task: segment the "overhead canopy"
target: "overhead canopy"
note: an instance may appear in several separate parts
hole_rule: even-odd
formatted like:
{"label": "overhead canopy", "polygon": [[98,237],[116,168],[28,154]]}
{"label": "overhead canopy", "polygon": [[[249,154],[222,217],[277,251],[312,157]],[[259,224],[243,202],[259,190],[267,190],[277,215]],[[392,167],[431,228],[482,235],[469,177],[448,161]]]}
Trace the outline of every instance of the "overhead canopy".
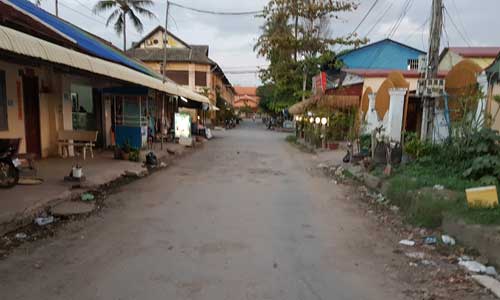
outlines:
{"label": "overhead canopy", "polygon": [[111,45],[107,45],[104,41],[88,33],[69,22],[67,22],[42,9],[29,1],[23,0],[0,0],[6,4],[27,15],[38,22],[50,28],[58,34],[63,36],[74,43],[74,44],[85,52],[103,59],[121,64],[146,74],[153,76],[158,76],[155,72],[138,62],[132,59]]}
{"label": "overhead canopy", "polygon": [[46,41],[12,29],[4,26],[0,26],[0,49],[17,54],[43,60],[49,62],[63,65],[82,70],[147,87],[173,95],[181,96],[194,101],[204,103],[210,103],[209,99],[186,88],[180,86],[170,81],[164,83],[158,79],[124,66],[62,47]]}

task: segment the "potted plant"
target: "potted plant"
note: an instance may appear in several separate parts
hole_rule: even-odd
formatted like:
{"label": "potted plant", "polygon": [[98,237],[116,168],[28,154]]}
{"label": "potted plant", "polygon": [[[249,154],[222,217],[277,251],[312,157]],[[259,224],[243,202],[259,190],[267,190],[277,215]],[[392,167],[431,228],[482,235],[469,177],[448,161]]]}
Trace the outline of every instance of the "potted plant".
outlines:
{"label": "potted plant", "polygon": [[132,148],[131,148],[128,138],[124,143],[121,148],[122,155],[122,159],[125,160],[129,160],[130,154]]}
{"label": "potted plant", "polygon": [[139,162],[140,160],[140,152],[139,150],[134,148],[134,149],[131,150],[129,154],[129,161],[135,162]]}
{"label": "potted plant", "polygon": [[329,125],[331,126],[326,127],[326,133],[325,131],[326,136],[327,144],[328,149],[334,151],[332,150],[336,150],[339,148],[339,144],[336,140],[337,135],[336,133],[336,129],[333,123]]}

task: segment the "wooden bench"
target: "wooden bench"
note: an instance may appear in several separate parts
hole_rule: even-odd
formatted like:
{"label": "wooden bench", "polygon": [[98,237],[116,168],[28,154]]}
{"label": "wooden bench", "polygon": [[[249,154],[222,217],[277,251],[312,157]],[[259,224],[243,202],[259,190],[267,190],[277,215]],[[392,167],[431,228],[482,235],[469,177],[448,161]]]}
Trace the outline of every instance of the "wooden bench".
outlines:
{"label": "wooden bench", "polygon": [[64,157],[69,156],[69,147],[71,146],[75,147],[82,148],[83,159],[86,160],[86,151],[90,150],[91,157],[93,158],[93,148],[96,142],[98,133],[97,131],[82,131],[62,130],[58,132],[58,141],[59,153]]}

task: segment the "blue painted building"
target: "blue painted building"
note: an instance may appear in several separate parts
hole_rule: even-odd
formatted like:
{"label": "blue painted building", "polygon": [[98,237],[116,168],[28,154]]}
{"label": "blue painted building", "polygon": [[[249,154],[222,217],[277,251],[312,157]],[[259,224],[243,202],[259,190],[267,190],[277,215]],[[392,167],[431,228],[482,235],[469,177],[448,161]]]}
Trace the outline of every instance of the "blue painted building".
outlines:
{"label": "blue painted building", "polygon": [[380,41],[352,50],[343,54],[338,57],[339,60],[343,61],[345,68],[352,69],[385,69],[408,70],[414,70],[418,69],[418,60],[419,56],[427,54],[425,52],[390,39],[385,39]]}

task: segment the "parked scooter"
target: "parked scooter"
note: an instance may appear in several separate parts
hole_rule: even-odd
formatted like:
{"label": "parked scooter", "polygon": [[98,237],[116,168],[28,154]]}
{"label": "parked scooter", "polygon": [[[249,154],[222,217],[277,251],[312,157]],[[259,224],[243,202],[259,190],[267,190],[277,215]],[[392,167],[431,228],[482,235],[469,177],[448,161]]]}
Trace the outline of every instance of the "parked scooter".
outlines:
{"label": "parked scooter", "polygon": [[0,188],[12,188],[18,183],[19,179],[19,174],[20,170],[19,168],[21,164],[17,156],[19,148],[20,143],[20,139],[0,139]]}

